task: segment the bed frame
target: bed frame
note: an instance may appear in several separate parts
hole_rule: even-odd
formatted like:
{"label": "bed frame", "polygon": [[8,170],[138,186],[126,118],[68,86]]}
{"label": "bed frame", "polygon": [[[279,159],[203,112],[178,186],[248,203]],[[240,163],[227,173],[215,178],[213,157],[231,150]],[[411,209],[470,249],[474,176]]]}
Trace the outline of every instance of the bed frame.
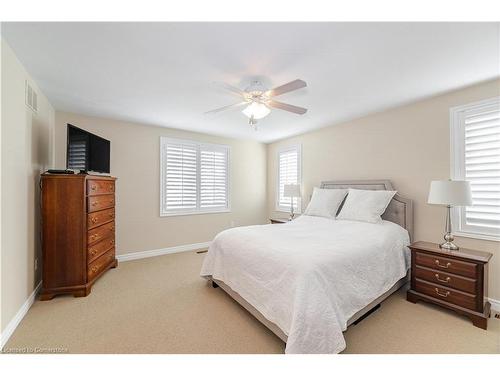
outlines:
{"label": "bed frame", "polygon": [[[393,222],[403,227],[409,232],[411,241],[413,237],[413,205],[411,200],[396,194],[391,201],[382,216],[384,220]],[[209,278],[213,287],[220,287],[230,296],[283,341],[287,341],[287,334],[275,324],[267,319],[249,303],[222,281]],[[392,183],[388,180],[349,180],[345,181],[322,181],[320,187],[324,189],[345,189],[350,188],[368,190],[394,190]],[[363,319],[368,315],[379,307],[381,302],[409,282],[408,274],[399,280],[386,292],[377,298],[355,314],[348,320],[347,325],[355,324]]]}

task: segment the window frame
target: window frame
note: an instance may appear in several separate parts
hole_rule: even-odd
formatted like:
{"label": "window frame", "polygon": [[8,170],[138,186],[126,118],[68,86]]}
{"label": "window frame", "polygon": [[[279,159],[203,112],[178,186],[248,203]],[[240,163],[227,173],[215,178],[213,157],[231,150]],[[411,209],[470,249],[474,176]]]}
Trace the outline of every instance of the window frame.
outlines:
{"label": "window frame", "polygon": [[280,206],[280,154],[284,152],[297,151],[297,160],[298,158],[297,167],[297,183],[300,187],[301,193],[301,197],[297,199],[297,203],[296,208],[294,205],[294,214],[302,214],[302,197],[303,193],[302,184],[302,144],[292,144],[294,145],[289,145],[278,148],[276,152],[276,159],[277,163],[276,172],[276,183],[275,206],[275,211],[279,212],[290,213],[290,210],[283,206]]}
{"label": "window frame", "polygon": [[[211,143],[172,137],[160,136],[160,179],[159,183],[160,193],[160,200],[159,204],[160,212],[160,217],[178,216],[207,214],[220,213],[227,213],[231,212],[231,180],[230,176],[231,164],[230,165],[231,146],[227,145]],[[175,143],[196,146],[196,174],[197,178],[196,187],[196,208],[194,209],[166,210],[163,204],[166,192],[165,179],[165,167],[166,156],[164,153],[166,143]],[[213,149],[223,149],[226,153],[226,161],[227,165],[226,174],[226,188],[227,194],[226,207],[222,208],[200,208],[201,178],[201,147]]]}
{"label": "window frame", "polygon": [[[465,112],[475,111],[480,112],[492,108],[500,108],[500,96],[450,108],[450,175],[452,180],[465,180],[465,122],[463,118]],[[496,241],[500,241],[500,234],[495,234],[493,230],[484,229],[477,230],[477,227],[468,226],[465,221],[465,207],[451,207],[451,217],[453,232],[452,234],[459,237],[465,237],[484,240]]]}

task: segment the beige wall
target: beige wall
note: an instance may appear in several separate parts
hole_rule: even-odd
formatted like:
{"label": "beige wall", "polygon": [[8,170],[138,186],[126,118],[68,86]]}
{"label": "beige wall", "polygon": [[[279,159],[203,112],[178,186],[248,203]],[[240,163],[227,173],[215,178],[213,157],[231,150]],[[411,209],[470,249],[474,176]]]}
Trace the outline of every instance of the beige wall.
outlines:
{"label": "beige wall", "polygon": [[[116,192],[117,196],[117,254],[151,250],[180,245],[211,241],[218,232],[230,227],[232,222],[237,226],[264,223],[266,219],[266,146],[256,142],[231,139],[153,126],[147,126],[125,122],[85,116],[76,114],[56,112],[56,168],[66,168],[66,124],[70,123],[111,140],[111,174],[118,177]],[[165,217],[159,217],[159,153],[160,135],[228,145],[231,146],[231,191],[231,212]]]}
{"label": "beige wall", "polygon": [[[54,121],[54,112],[53,108],[6,43],[2,39],[1,46],[1,206],[1,326],[2,332],[33,291],[40,280],[40,266],[35,273],[34,266],[35,257],[40,260],[39,226],[38,222],[39,192],[38,185],[40,173],[50,167],[52,162],[52,141]],[[27,78],[38,93],[38,113],[34,114],[25,104],[25,82]]]}
{"label": "beige wall", "polygon": [[[278,147],[293,144],[302,144],[302,177],[304,197],[310,196],[314,186],[318,186],[322,180],[349,179],[388,179],[392,181],[396,189],[404,196],[414,200],[415,240],[441,241],[444,226],[445,208],[426,204],[427,195],[430,181],[434,179],[447,179],[450,175],[449,112],[451,107],[500,95],[500,80],[495,80],[408,105],[329,127],[268,145],[268,212],[276,216],[275,210],[276,164]],[[459,238],[455,241],[461,246],[489,251],[494,254],[490,266],[489,297],[500,301],[500,242],[478,240],[467,238]],[[307,197],[303,202],[304,208],[308,201]]]}

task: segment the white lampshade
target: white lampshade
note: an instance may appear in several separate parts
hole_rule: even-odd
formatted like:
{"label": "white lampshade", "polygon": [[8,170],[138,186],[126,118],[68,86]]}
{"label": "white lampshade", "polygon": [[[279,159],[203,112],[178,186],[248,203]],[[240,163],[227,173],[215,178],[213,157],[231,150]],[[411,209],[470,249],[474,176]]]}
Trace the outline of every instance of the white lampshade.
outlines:
{"label": "white lampshade", "polygon": [[470,182],[466,181],[456,181],[445,180],[441,181],[431,181],[428,199],[428,204],[434,204],[456,206],[468,206],[472,205],[472,200]]}
{"label": "white lampshade", "polygon": [[284,187],[284,197],[300,197],[300,186],[296,184],[285,184]]}

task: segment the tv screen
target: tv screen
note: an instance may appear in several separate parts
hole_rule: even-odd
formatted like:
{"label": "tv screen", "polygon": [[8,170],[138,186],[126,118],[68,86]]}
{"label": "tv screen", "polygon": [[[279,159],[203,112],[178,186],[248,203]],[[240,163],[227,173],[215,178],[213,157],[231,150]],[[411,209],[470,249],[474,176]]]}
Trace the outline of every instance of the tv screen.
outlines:
{"label": "tv screen", "polygon": [[104,173],[110,173],[110,141],[93,134],[70,124],[68,124],[67,133],[67,168],[85,171],[92,171]]}

